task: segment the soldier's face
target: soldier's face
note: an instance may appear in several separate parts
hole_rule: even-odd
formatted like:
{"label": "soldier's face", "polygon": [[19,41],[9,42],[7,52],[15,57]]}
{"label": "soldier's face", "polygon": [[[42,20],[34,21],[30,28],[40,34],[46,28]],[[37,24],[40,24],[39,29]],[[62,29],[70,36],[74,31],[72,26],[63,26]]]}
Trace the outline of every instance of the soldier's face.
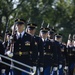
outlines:
{"label": "soldier's face", "polygon": [[24,24],[20,24],[22,25],[18,24],[17,26],[17,30],[18,32],[22,32],[25,28]]}
{"label": "soldier's face", "polygon": [[47,38],[48,34],[49,33],[41,33],[42,38]]}
{"label": "soldier's face", "polygon": [[33,34],[35,34],[36,30],[37,29],[28,29],[28,33]]}

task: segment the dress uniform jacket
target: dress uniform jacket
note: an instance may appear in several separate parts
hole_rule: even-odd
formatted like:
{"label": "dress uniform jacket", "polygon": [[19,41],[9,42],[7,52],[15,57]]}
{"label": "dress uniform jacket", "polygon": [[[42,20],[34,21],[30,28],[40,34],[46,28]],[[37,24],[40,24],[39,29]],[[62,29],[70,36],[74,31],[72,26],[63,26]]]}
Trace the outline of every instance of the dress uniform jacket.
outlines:
{"label": "dress uniform jacket", "polygon": [[35,44],[38,51],[38,55],[37,66],[39,67],[43,66],[43,42],[41,38],[36,35],[34,35]]}
{"label": "dress uniform jacket", "polygon": [[69,45],[68,48],[68,57],[69,69],[69,75],[73,75],[73,72],[75,60],[75,53],[74,55],[75,51],[75,47],[73,45]]}
{"label": "dress uniform jacket", "polygon": [[54,45],[54,55],[53,53],[54,57],[53,55],[54,62],[54,66],[59,66],[57,65],[62,64],[62,60],[61,51],[61,47],[58,41],[54,41],[53,45],[54,43],[53,47]]}
{"label": "dress uniform jacket", "polygon": [[[0,41],[0,54],[3,55],[4,55],[5,50],[1,40]],[[0,75],[1,73],[1,69],[5,68],[4,64],[1,64],[0,62]],[[3,61],[4,61],[3,57],[2,60]]]}
{"label": "dress uniform jacket", "polygon": [[[36,62],[37,58],[37,51],[35,50],[37,50],[35,45],[34,42],[34,38],[30,35],[28,33],[24,32],[24,34],[21,38],[17,38],[17,34],[15,35],[14,36],[14,50],[13,55],[14,53],[13,59],[14,59],[25,64],[32,65],[33,67],[33,65],[32,61]],[[15,66],[19,66],[21,68],[25,68],[21,66],[16,64]]]}
{"label": "dress uniform jacket", "polygon": [[75,47],[73,46],[68,46],[68,55],[69,63],[74,63],[75,61]]}
{"label": "dress uniform jacket", "polygon": [[74,49],[73,44],[72,46],[68,46],[68,55],[69,63],[73,62],[74,58],[73,60],[74,54]]}
{"label": "dress uniform jacket", "polygon": [[53,44],[50,40],[46,38],[43,42],[43,51],[44,49],[43,53],[44,63],[43,61],[44,65],[44,75],[50,75],[52,70],[53,62],[53,52],[54,54],[53,50],[54,52],[53,48],[54,50]]}
{"label": "dress uniform jacket", "polygon": [[67,50],[66,45],[65,45],[62,43],[60,43],[61,49],[62,58],[61,58],[63,62],[62,65],[64,66],[68,65],[67,60]]}
{"label": "dress uniform jacket", "polygon": [[52,43],[49,39],[45,39],[47,40],[43,41],[43,48],[44,52],[43,50],[44,62],[44,67],[51,66],[53,62],[53,47]]}
{"label": "dress uniform jacket", "polygon": [[[10,50],[10,48],[11,42],[7,40],[4,44],[5,52],[4,56],[5,54],[5,56],[10,57],[5,53],[8,53],[6,52]],[[10,67],[6,65],[5,66],[6,72],[5,70],[6,74],[7,75],[8,75],[10,70]],[[11,61],[10,60],[4,59],[5,62],[9,64],[11,64]]]}

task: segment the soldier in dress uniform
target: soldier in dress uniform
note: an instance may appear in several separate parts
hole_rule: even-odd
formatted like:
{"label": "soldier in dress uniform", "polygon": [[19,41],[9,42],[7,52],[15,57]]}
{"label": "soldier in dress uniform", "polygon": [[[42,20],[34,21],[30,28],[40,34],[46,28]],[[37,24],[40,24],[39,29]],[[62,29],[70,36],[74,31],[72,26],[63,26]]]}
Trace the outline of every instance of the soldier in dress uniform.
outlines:
{"label": "soldier in dress uniform", "polygon": [[[37,50],[35,45],[34,38],[26,32],[25,31],[25,27],[26,23],[24,19],[17,19],[16,18],[15,23],[17,30],[16,35],[15,33],[13,40],[14,38],[14,45],[13,58],[14,59],[25,64],[33,66],[33,62],[32,62],[33,60],[35,64],[37,60],[37,51],[35,50]],[[14,63],[14,65],[25,70],[26,69],[28,71],[30,71],[30,69],[23,66],[19,65],[16,63]],[[14,75],[21,75],[22,73],[22,72],[15,69],[14,70]],[[24,75],[29,75],[25,73],[24,73]],[[35,57],[36,58],[33,57],[34,55]]]}
{"label": "soldier in dress uniform", "polygon": [[74,69],[75,57],[75,42],[74,44],[75,40],[74,42],[75,38],[74,35],[72,40],[72,38],[70,39],[67,47],[68,49],[68,53],[69,65],[69,75],[73,75]]}
{"label": "soldier in dress uniform", "polygon": [[53,51],[53,46],[52,42],[48,39],[48,34],[49,28],[45,27],[43,27],[40,29],[40,33],[43,43],[43,51],[44,49],[43,54],[44,62],[43,60],[44,66],[43,65],[44,69],[44,75],[50,75],[51,73],[51,69],[53,62],[53,53],[54,49]]}
{"label": "soldier in dress uniform", "polygon": [[[3,42],[0,38],[0,54],[3,55],[4,55],[5,49],[3,45]],[[5,72],[5,68],[4,64],[0,63],[0,75],[4,73]],[[4,58],[0,57],[0,62],[5,60],[4,59]],[[0,37],[1,37],[1,36],[0,35]]]}
{"label": "soldier in dress uniform", "polygon": [[62,43],[62,35],[61,34],[57,34],[55,37],[55,41],[56,40],[59,42],[60,46],[61,50],[60,48],[61,54],[61,58],[60,58],[63,63],[60,65],[59,63],[59,68],[58,66],[59,70],[59,75],[63,75],[64,74],[63,70],[66,65],[67,67],[66,60],[67,50],[66,45]]}
{"label": "soldier in dress uniform", "polygon": [[52,27],[48,33],[48,39],[52,42],[54,50],[53,53],[53,62],[52,71],[51,75],[57,75],[58,65],[58,55],[57,57],[58,53],[57,51],[58,49],[58,45],[56,41],[55,40],[55,36],[56,32],[55,34],[56,30],[53,28]]}
{"label": "soldier in dress uniform", "polygon": [[[37,46],[38,52],[38,56],[37,63],[34,63],[34,65],[37,69],[37,71],[35,75],[38,75],[40,66],[42,65],[42,61],[43,51],[43,44],[42,40],[39,36],[35,35],[36,30],[37,26],[35,23],[28,23],[27,26],[27,30],[30,35],[34,37],[36,48]],[[35,56],[34,55],[34,57],[35,57]],[[41,59],[41,60],[40,61],[40,59]]]}
{"label": "soldier in dress uniform", "polygon": [[[4,55],[8,57],[11,57],[9,56],[8,55],[10,49],[10,47],[11,41],[10,43],[11,39],[10,41],[11,32],[10,34],[9,31],[6,31],[5,36],[5,41],[3,43],[5,48],[5,52]],[[5,64],[6,75],[9,75],[10,67],[6,65]],[[11,64],[11,61],[6,59],[3,61],[9,64]]]}
{"label": "soldier in dress uniform", "polygon": [[75,33],[73,36],[73,60],[74,64],[73,71],[73,75],[75,75]]}
{"label": "soldier in dress uniform", "polygon": [[[52,75],[59,75],[59,68],[63,67],[62,66],[61,63],[62,65],[61,54],[61,48],[58,40],[56,39],[54,39],[53,42],[54,51],[53,54],[53,68]],[[53,36],[55,36],[54,32],[52,35]],[[51,41],[53,38],[55,37],[51,37]],[[49,31],[52,32],[54,30]],[[51,35],[50,34],[50,36],[51,36]]]}

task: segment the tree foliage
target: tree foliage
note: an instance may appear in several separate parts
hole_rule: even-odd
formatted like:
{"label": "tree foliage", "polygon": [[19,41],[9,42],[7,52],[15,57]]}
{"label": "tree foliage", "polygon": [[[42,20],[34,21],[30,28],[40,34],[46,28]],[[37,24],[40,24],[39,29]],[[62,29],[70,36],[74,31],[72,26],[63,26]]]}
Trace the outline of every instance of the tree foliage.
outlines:
{"label": "tree foliage", "polygon": [[39,34],[39,30],[43,21],[45,22],[45,25],[49,24],[50,26],[55,28],[57,31],[57,33],[62,33],[65,38],[63,39],[66,40],[67,40],[68,34],[70,33],[74,34],[75,30],[75,14],[74,16],[75,12],[75,0],[0,0],[0,32],[1,30],[5,31],[7,27],[8,28],[9,28],[14,24],[14,20],[17,18],[22,18],[26,20],[27,22],[30,21],[35,22],[38,26],[38,32]]}

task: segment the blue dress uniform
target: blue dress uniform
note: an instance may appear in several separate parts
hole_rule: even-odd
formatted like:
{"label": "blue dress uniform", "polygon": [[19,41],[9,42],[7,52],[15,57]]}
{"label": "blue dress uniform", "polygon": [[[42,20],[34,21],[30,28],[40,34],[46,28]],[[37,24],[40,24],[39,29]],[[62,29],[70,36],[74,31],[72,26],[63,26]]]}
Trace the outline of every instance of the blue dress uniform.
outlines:
{"label": "blue dress uniform", "polygon": [[[39,36],[35,35],[35,32],[33,35],[32,34],[33,33],[28,33],[31,34],[33,37],[34,37],[35,43],[35,45],[38,51],[37,54],[38,52],[38,56],[36,64],[33,65],[36,66],[37,70],[36,69],[36,74],[35,75],[41,74],[40,73],[40,67],[41,67],[44,65],[42,64],[43,60],[43,44],[42,40]],[[27,26],[27,28],[31,31],[36,29],[37,25],[33,23],[28,23]]]}
{"label": "blue dress uniform", "polygon": [[[5,51],[5,56],[9,57],[7,54],[7,53],[10,49],[11,42],[10,38],[11,34],[10,31],[7,31],[6,34],[6,39],[4,43]],[[8,75],[10,71],[10,67],[6,65],[5,64],[5,68],[6,72],[5,70],[6,75]],[[9,64],[11,64],[11,61],[6,59],[4,61]]]}
{"label": "blue dress uniform", "polygon": [[[34,38],[30,35],[24,31],[21,33],[23,33],[22,36],[23,37],[17,38],[17,34],[15,35],[14,36],[14,50],[13,55],[14,53],[13,59],[14,59],[25,64],[33,66],[33,60],[36,64],[37,56],[37,50],[35,45]],[[29,72],[31,70],[23,66],[19,65],[15,63],[14,64],[14,65],[21,68],[25,70],[26,68]],[[21,75],[22,72],[19,71],[14,69],[14,75]],[[16,20],[18,23],[23,23],[24,21],[20,19],[20,21]],[[25,73],[24,75],[29,75]],[[15,71],[16,71],[16,72],[15,73]]]}
{"label": "blue dress uniform", "polygon": [[[5,50],[1,40],[0,41],[0,54],[3,55],[4,55]],[[1,63],[0,64],[0,75],[2,74],[1,70],[4,69],[5,69],[5,65]],[[2,60],[3,61],[4,61],[3,57]],[[1,60],[0,59],[0,61],[1,61]]]}
{"label": "blue dress uniform", "polygon": [[[51,73],[51,69],[53,61],[53,46],[51,41],[46,37],[45,39],[43,38],[42,37],[43,43],[43,51],[44,49],[43,54],[43,59],[44,57],[43,61],[44,67],[43,65],[44,69],[44,75],[50,75]],[[44,34],[48,33],[49,28],[41,28],[41,33]]]}
{"label": "blue dress uniform", "polygon": [[64,64],[63,62],[63,67],[68,65],[67,60],[67,49],[66,44],[60,43],[62,56],[63,60]]}
{"label": "blue dress uniform", "polygon": [[53,56],[54,62],[53,60],[54,64],[53,62],[54,66],[54,68],[57,67],[58,71],[54,69],[53,75],[55,75],[59,74],[59,64],[62,64],[62,58],[61,53],[61,49],[60,45],[58,41],[54,41],[54,48],[55,48]]}
{"label": "blue dress uniform", "polygon": [[53,46],[51,41],[47,39],[47,41],[46,39],[43,43],[44,45],[43,49],[44,47],[44,75],[50,75],[52,70],[51,71],[53,64]]}
{"label": "blue dress uniform", "polygon": [[[25,32],[22,38],[20,39],[16,39],[14,45],[14,54],[13,59],[14,59],[21,62],[26,64],[29,65],[33,66],[33,62],[32,64],[33,60],[35,64],[36,62],[37,55],[36,52],[37,52],[35,48],[34,42],[33,39],[34,41],[33,37],[30,36],[32,35],[30,35]],[[14,65],[17,66],[21,68],[25,69],[25,68],[16,64]],[[34,49],[35,49],[35,50],[34,51]]]}
{"label": "blue dress uniform", "polygon": [[[68,64],[67,64],[67,57],[66,57],[67,56],[67,48],[66,48],[66,45],[63,44],[61,43],[60,43],[60,46],[61,46],[61,55],[62,56],[61,59],[63,63],[62,63],[62,68],[61,69],[59,69],[59,75],[64,75],[66,73],[66,70],[63,69],[65,68],[65,66],[68,66]],[[63,71],[64,70],[64,71]],[[65,72],[64,72],[65,71]]]}
{"label": "blue dress uniform", "polygon": [[57,40],[60,40],[58,41],[60,46],[60,52],[61,50],[60,54],[61,52],[61,58],[60,58],[62,62],[61,65],[59,63],[59,75],[63,75],[63,73],[64,75],[63,70],[66,64],[66,56],[65,56],[67,53],[66,45],[62,44],[62,37],[59,33],[58,35],[56,35]]}
{"label": "blue dress uniform", "polygon": [[37,63],[36,68],[37,66],[37,71],[36,75],[40,73],[39,70],[39,68],[43,66],[43,62],[42,64],[43,60],[43,43],[41,38],[37,36],[34,35],[35,44],[38,50],[38,56]]}
{"label": "blue dress uniform", "polygon": [[68,54],[69,66],[69,75],[73,75],[74,66],[75,62],[75,47],[73,45],[69,45],[68,48]]}

